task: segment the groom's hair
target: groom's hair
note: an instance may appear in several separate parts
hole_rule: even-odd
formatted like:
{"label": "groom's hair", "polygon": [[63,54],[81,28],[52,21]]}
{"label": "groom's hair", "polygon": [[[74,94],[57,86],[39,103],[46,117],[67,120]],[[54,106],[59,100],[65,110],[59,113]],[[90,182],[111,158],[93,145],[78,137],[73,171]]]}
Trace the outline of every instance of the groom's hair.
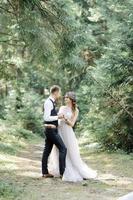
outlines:
{"label": "groom's hair", "polygon": [[57,91],[60,91],[62,89],[57,85],[53,85],[50,89],[50,93],[52,94]]}

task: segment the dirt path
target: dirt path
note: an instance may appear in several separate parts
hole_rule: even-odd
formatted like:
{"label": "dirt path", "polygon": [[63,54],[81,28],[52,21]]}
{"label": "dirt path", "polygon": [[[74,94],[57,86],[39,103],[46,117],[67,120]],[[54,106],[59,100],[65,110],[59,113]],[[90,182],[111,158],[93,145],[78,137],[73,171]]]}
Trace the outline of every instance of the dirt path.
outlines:
{"label": "dirt path", "polygon": [[40,169],[41,163],[41,157],[43,148],[43,144],[39,144],[29,145],[26,150],[15,156],[0,154],[0,161],[1,164],[0,169],[0,180],[1,182],[12,186],[12,192],[14,196],[13,198],[9,191],[8,197],[0,197],[0,200],[6,199],[7,200],[13,199],[18,200],[69,200],[115,200],[120,196],[125,194],[133,190],[133,171],[131,167],[133,166],[133,161],[131,156],[118,154],[110,154],[102,152],[92,152],[85,149],[81,150],[83,158],[85,159],[88,164],[91,163],[91,167],[98,170],[99,174],[97,180],[91,180],[85,181],[81,183],[70,183],[62,182],[59,178],[49,179],[43,179],[40,177],[41,173]]}

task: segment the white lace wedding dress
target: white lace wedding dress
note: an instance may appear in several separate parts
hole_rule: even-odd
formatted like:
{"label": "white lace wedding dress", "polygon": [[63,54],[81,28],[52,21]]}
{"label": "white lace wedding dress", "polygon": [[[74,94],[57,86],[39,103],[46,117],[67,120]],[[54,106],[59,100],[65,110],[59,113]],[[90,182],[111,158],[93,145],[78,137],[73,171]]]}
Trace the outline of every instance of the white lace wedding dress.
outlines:
{"label": "white lace wedding dress", "polygon": [[124,196],[119,198],[118,200],[133,200],[133,192],[129,193],[128,194]]}
{"label": "white lace wedding dress", "polygon": [[[67,125],[64,120],[60,120],[59,125],[59,133],[63,140],[65,145],[66,145],[67,149],[66,164],[66,168],[63,177],[62,181],[69,181],[74,182],[81,181],[85,178],[87,179],[94,178],[97,176],[97,172],[88,167],[82,160],[80,156],[80,154],[77,140],[74,132],[71,126]],[[54,146],[51,153],[49,160],[48,168],[50,173],[57,177],[59,176],[59,156],[58,149]],[[72,115],[72,113],[71,108],[67,107],[68,106],[63,106],[62,108],[61,106],[59,113],[63,113],[65,117],[66,118],[71,119]]]}

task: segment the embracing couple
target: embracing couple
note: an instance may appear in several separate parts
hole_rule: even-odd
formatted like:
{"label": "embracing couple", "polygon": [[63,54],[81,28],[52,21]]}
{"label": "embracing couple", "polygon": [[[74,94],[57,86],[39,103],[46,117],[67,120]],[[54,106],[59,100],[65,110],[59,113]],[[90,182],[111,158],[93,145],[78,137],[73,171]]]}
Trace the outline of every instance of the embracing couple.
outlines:
{"label": "embracing couple", "polygon": [[53,85],[50,90],[50,94],[49,98],[45,100],[44,107],[44,114],[45,134],[46,138],[45,141],[45,145],[43,154],[42,159],[42,176],[45,178],[60,177],[64,181],[68,181],[75,182],[84,180],[97,177],[97,173],[86,165],[82,160],[80,156],[79,148],[78,144],[73,128],[75,124],[78,117],[79,111],[76,104],[76,97],[74,92],[67,92],[64,98],[65,101],[65,105],[60,107],[59,112],[57,112],[56,107],[56,101],[60,98],[61,90],[59,86]]}

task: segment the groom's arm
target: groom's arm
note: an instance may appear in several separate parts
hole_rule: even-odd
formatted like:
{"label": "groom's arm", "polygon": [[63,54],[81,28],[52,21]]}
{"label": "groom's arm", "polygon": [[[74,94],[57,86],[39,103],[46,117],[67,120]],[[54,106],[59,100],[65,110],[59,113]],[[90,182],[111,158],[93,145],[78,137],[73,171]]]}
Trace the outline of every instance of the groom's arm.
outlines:
{"label": "groom's arm", "polygon": [[51,112],[53,108],[53,105],[51,101],[47,100],[46,101],[44,104],[44,121],[48,121],[49,122],[58,120],[58,116],[51,116]]}
{"label": "groom's arm", "polygon": [[62,119],[63,117],[63,115],[61,114],[56,115],[58,116],[51,116],[51,112],[53,108],[53,105],[51,101],[47,100],[46,101],[44,104],[44,117],[43,115],[44,121],[50,122],[55,121],[59,119]]}

